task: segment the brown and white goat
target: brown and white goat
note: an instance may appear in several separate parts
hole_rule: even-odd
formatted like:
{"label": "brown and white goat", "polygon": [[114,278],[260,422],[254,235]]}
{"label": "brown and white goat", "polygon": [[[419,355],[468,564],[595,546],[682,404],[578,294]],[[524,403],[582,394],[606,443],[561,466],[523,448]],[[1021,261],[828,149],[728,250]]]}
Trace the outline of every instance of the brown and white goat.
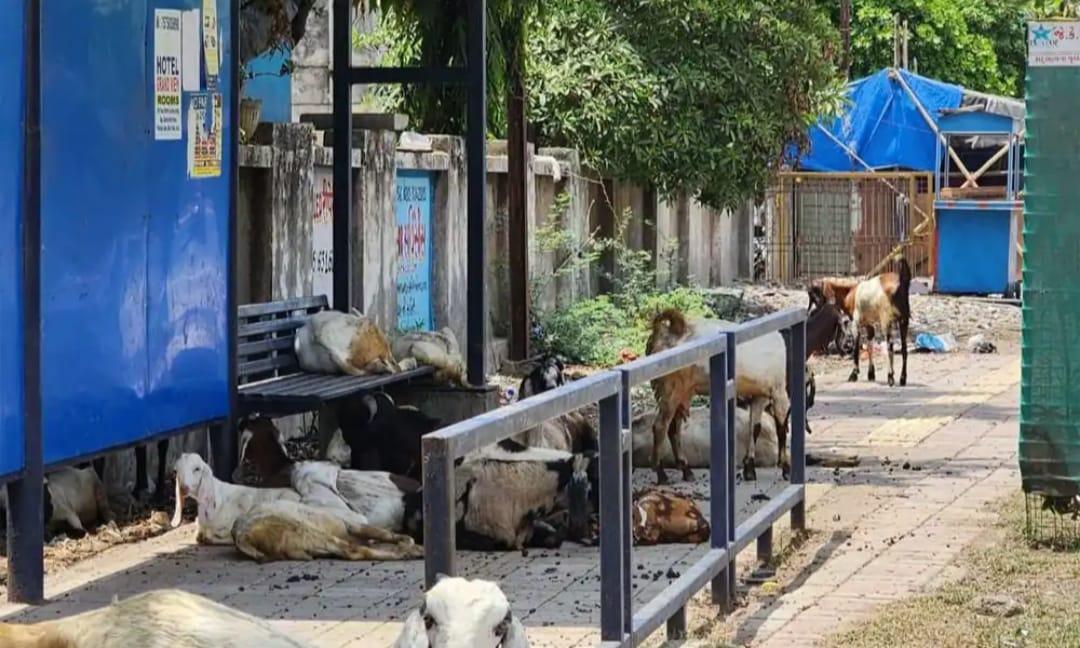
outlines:
{"label": "brown and white goat", "polygon": [[897,325],[901,343],[902,363],[899,385],[904,387],[907,382],[907,339],[911,312],[909,296],[912,277],[910,265],[904,257],[899,258],[899,272],[889,272],[861,282],[845,298],[845,310],[852,312],[852,324],[855,340],[853,356],[854,366],[848,381],[855,382],[859,378],[860,333],[865,330],[868,341],[868,367],[867,378],[872,383],[875,379],[875,369],[873,361],[873,341],[875,329],[879,330],[887,341],[889,366],[888,381],[889,386],[895,386],[893,360],[894,350],[891,332],[893,324]]}
{"label": "brown and white goat", "polygon": [[[790,401],[786,386],[787,366],[786,345],[780,332],[773,332],[740,344],[736,354],[736,392],[739,397],[750,401],[751,430],[757,431],[765,406],[771,403],[777,425],[777,437],[782,473],[786,476],[790,471],[790,462],[787,456],[786,443]],[[701,362],[651,381],[658,408],[658,414],[653,427],[653,465],[659,484],[667,483],[667,476],[659,461],[660,451],[665,434],[671,444],[673,455],[686,480],[693,480],[693,475],[681,449],[681,424],[689,417],[691,400],[695,394],[709,395],[708,363]],[[668,309],[655,316],[652,325],[652,332],[646,346],[646,354],[653,354],[696,340],[716,336],[736,325],[721,320],[701,319],[691,322],[677,309]],[[743,467],[744,480],[756,480],[754,452],[752,443]]]}
{"label": "brown and white goat", "polygon": [[709,523],[693,500],[666,489],[652,488],[634,494],[632,510],[632,534],[635,544],[642,545],[673,544],[698,544],[708,540],[710,533]]}

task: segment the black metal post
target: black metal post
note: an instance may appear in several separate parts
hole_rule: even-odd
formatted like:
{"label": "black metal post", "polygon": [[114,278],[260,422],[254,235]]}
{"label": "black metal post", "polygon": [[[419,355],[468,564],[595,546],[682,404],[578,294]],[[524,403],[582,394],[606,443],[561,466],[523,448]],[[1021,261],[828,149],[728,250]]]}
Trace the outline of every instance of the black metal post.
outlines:
{"label": "black metal post", "polygon": [[22,478],[8,485],[7,541],[8,545],[8,600],[12,602],[38,604],[44,601],[43,547],[44,543],[43,488],[44,471],[41,415],[40,346],[41,304],[40,299],[41,205],[40,54],[41,0],[26,0],[24,21],[25,73],[22,227],[23,428],[24,438],[24,467]]}
{"label": "black metal post", "polygon": [[467,372],[469,382],[474,385],[486,385],[486,327],[487,313],[485,287],[485,198],[486,176],[486,0],[469,0],[469,23],[467,56],[468,98],[466,147],[468,187],[467,192]]}
{"label": "black metal post", "polygon": [[[242,65],[240,59],[240,25],[241,15],[240,0],[230,0],[230,53],[231,94],[229,107],[231,136],[229,142],[231,164],[229,182],[229,210],[226,303],[228,330],[226,345],[227,352],[228,408],[224,425],[217,431],[222,437],[223,456],[218,459],[229,473],[220,477],[230,480],[239,460],[239,452],[235,421],[238,410],[238,297],[237,274],[239,166],[240,100],[242,85]],[[158,483],[158,493],[163,493],[164,483]],[[159,459],[164,455],[159,441]],[[159,477],[163,473],[159,467]]]}
{"label": "black metal post", "polygon": [[[791,448],[790,457],[791,467],[790,482],[794,485],[805,485],[806,384],[805,379],[806,323],[804,319],[790,328],[788,351],[789,355],[788,372],[791,407],[790,424]],[[804,487],[803,497],[791,512],[791,528],[800,531],[806,529],[806,504]]]}
{"label": "black metal post", "polygon": [[666,635],[668,641],[680,641],[685,639],[687,635],[687,620],[686,609],[685,606],[679,608],[668,620],[666,624]]}
{"label": "black metal post", "polygon": [[439,575],[453,576],[455,572],[456,541],[454,520],[455,504],[454,461],[445,439],[428,438],[422,440],[423,490],[423,514],[425,557],[425,587],[429,588],[434,585]]}
{"label": "black metal post", "polygon": [[[710,517],[712,525],[710,542],[712,549],[729,549],[728,503],[732,498],[733,491],[729,489],[728,471],[729,463],[727,438],[730,434],[728,426],[728,410],[732,408],[730,399],[733,395],[727,393],[728,362],[726,354],[711,356],[709,363],[710,377],[710,493]],[[712,580],[712,600],[726,612],[731,609],[731,592],[728,585],[728,569],[724,569]]]}
{"label": "black metal post", "polygon": [[[351,0],[333,0],[333,69],[332,74],[333,98],[333,236],[332,253],[333,293],[330,305],[338,311],[348,312],[351,305],[351,296],[353,262],[352,253],[353,226],[352,211],[353,192],[352,183],[352,140],[351,69],[352,65],[351,28]],[[362,282],[362,277],[355,280]]]}
{"label": "black metal post", "polygon": [[600,495],[601,515],[600,519],[601,565],[601,633],[603,641],[622,641],[628,624],[625,619],[627,590],[624,569],[625,552],[630,548],[624,546],[624,526],[628,526],[624,517],[629,504],[623,501],[623,479],[622,470],[624,454],[622,450],[619,394],[600,400],[599,415],[600,437]]}
{"label": "black metal post", "polygon": [[759,565],[764,566],[771,562],[773,545],[773,528],[771,524],[757,539],[756,544],[756,552]]}
{"label": "black metal post", "polygon": [[[732,389],[727,395],[727,432],[726,436],[728,449],[727,456],[727,470],[728,496],[727,501],[728,523],[728,542],[730,547],[734,544],[736,532],[735,501],[736,485],[735,414],[735,400],[737,396],[736,390]],[[727,367],[726,378],[730,381],[737,381],[736,368],[736,360],[737,346],[734,332],[728,332],[725,356]],[[735,567],[736,557],[733,552],[728,552],[729,567],[726,571],[729,596],[729,611],[734,606],[737,589],[737,573]]]}
{"label": "black metal post", "polygon": [[[623,603],[623,633],[632,634],[633,613],[632,604],[632,560],[633,548],[632,525],[632,477],[633,473],[632,452],[632,442],[623,443],[629,438],[623,433],[620,437],[622,463],[621,474],[622,545],[623,549],[622,581]],[[622,389],[619,401],[621,418],[619,428],[629,431],[632,426],[632,411],[630,375],[621,371],[621,381]]]}

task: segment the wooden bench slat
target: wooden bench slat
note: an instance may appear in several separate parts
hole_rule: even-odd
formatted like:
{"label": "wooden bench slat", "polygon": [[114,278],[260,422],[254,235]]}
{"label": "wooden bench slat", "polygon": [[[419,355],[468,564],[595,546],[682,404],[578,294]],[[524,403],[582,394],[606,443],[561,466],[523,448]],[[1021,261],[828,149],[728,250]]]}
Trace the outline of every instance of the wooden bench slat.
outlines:
{"label": "wooden bench slat", "polygon": [[243,339],[258,335],[273,333],[288,332],[291,338],[292,334],[306,323],[306,319],[296,318],[284,319],[270,320],[240,324],[238,332],[238,338]]}
{"label": "wooden bench slat", "polygon": [[249,342],[243,342],[238,345],[238,355],[242,362],[247,358],[256,355],[277,351],[287,351],[292,353],[294,336],[282,336]]}
{"label": "wooden bench slat", "polygon": [[243,378],[248,378],[259,374],[268,373],[280,370],[296,370],[298,365],[295,357],[291,355],[280,355],[268,358],[239,363],[238,368],[238,375]]}
{"label": "wooden bench slat", "polygon": [[328,298],[324,295],[288,299],[281,301],[241,305],[238,309],[238,315],[241,320],[243,319],[267,315],[288,313],[292,311],[312,309],[325,309],[329,307]]}

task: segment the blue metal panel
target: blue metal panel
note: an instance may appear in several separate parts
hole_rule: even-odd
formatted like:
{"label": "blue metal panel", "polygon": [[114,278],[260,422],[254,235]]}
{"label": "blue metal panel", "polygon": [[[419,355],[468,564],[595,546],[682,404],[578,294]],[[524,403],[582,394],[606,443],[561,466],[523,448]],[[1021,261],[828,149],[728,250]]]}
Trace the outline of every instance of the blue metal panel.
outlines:
{"label": "blue metal panel", "polygon": [[[181,141],[153,141],[153,8],[201,8],[201,0],[149,3],[144,0],[115,0],[109,3],[43,3],[42,336],[43,421],[47,464],[133,442],[227,412],[225,278],[228,245],[227,148],[222,178],[189,180],[186,171],[188,126]],[[228,4],[219,0],[221,29],[228,30]],[[228,88],[227,63],[219,87]]]}
{"label": "blue metal panel", "polygon": [[936,210],[938,237],[937,277],[935,287],[936,292],[954,294],[980,294],[1003,293],[1008,285],[1011,249],[1010,238],[1011,212],[1002,210],[940,209]]}
{"label": "blue metal panel", "polygon": [[939,128],[946,133],[1005,134],[1013,133],[1013,121],[1011,117],[982,112],[964,112],[944,116],[939,121]]}
{"label": "blue metal panel", "polygon": [[22,378],[21,289],[21,211],[23,168],[24,30],[23,8],[21,3],[10,3],[0,20],[0,116],[0,477],[21,470],[23,462]]}
{"label": "blue metal panel", "polygon": [[435,176],[433,172],[413,170],[398,170],[396,180],[396,211],[398,262],[397,297],[398,309],[398,328],[404,330],[429,330],[433,329],[431,295],[432,223]]}
{"label": "blue metal panel", "polygon": [[247,71],[251,76],[244,84],[243,96],[261,100],[260,122],[286,123],[292,120],[291,75],[280,75],[281,68],[291,57],[291,51],[268,53],[254,59],[246,65]]}
{"label": "blue metal panel", "polygon": [[[188,179],[186,149],[189,136],[186,120],[192,96],[184,92],[184,138],[180,141],[151,141],[148,160],[148,199],[149,224],[147,336],[149,364],[145,411],[147,433],[153,434],[224,416],[228,412],[226,271],[229,250],[228,191],[232,165],[228,146],[224,146],[220,177]],[[229,66],[223,62],[230,61],[228,1],[218,0],[219,29],[223,63],[215,92],[222,93],[223,145],[230,139],[228,89],[231,81]],[[203,0],[161,0],[156,5],[162,8],[201,8]],[[146,106],[153,106],[152,83],[144,82]],[[151,64],[152,45],[146,49],[146,66]],[[153,27],[151,11],[146,24],[151,35]]]}

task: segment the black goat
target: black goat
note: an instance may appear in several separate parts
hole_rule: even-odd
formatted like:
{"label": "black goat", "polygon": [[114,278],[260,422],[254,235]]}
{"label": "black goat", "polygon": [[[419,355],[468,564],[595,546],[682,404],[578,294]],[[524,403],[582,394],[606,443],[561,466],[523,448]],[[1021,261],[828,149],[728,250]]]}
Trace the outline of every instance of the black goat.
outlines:
{"label": "black goat", "polygon": [[565,363],[559,355],[546,355],[540,359],[531,372],[523,379],[519,388],[518,396],[519,400],[563,386],[566,382],[565,375]]}
{"label": "black goat", "polygon": [[441,427],[441,421],[428,416],[416,408],[396,405],[391,397],[383,392],[347,401],[342,407],[340,414],[342,437],[352,450],[351,468],[357,470],[381,470],[410,477],[418,481],[422,480],[421,447],[421,437]]}

